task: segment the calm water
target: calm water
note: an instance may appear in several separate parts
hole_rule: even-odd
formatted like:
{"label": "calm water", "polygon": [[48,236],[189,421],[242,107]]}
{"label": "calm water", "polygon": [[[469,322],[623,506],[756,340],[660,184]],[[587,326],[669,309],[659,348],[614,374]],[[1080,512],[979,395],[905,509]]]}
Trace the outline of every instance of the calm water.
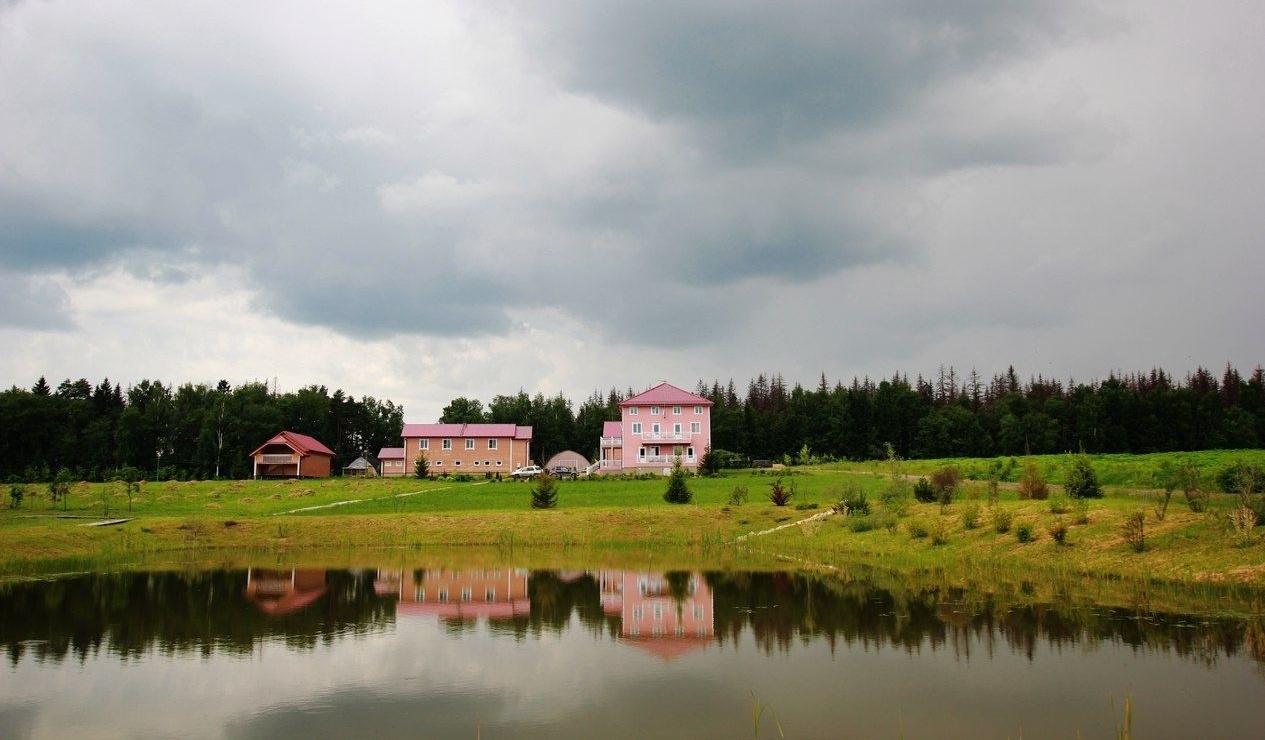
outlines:
{"label": "calm water", "polygon": [[476,737],[751,737],[753,695],[767,707],[760,736],[778,737],[773,715],[789,737],[1106,737],[1120,724],[1124,696],[1132,697],[1136,737],[1265,737],[1265,650],[1260,622],[1132,610],[1028,604],[1017,608],[992,597],[934,588],[896,589],[869,581],[781,573],[657,572],[599,568],[558,572],[508,568],[452,569],[427,566],[414,569],[299,569],[94,575],[0,586],[0,640],[8,658],[0,678],[0,737]]}

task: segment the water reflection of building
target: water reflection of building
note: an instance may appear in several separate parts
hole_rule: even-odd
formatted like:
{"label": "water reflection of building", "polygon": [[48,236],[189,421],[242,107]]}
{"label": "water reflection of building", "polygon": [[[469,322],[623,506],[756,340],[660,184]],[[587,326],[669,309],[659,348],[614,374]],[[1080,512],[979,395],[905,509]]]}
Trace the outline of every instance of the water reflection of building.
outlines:
{"label": "water reflection of building", "polygon": [[264,613],[273,616],[285,616],[306,608],[326,593],[326,571],[322,569],[292,569],[286,570],[248,569],[245,596]]}
{"label": "water reflection of building", "polygon": [[597,571],[600,599],[604,613],[621,617],[621,637],[629,643],[642,648],[666,661],[707,645],[714,634],[713,596],[710,587],[698,572],[653,573],[626,571]]}
{"label": "water reflection of building", "polygon": [[397,615],[425,615],[458,620],[484,618],[499,619],[529,616],[530,600],[528,593],[528,571],[521,569],[470,569],[464,570],[425,569],[412,571],[394,570],[379,570],[374,584],[375,592],[382,596],[393,595],[397,597]]}

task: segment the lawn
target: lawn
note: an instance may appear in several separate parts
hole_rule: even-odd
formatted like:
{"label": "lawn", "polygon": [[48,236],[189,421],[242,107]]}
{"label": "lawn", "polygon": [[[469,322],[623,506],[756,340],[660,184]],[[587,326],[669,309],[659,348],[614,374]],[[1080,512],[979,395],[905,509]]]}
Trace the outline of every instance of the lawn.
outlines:
{"label": "lawn", "polygon": [[[1178,492],[1162,522],[1154,512],[1153,491],[1106,485],[1106,498],[1089,502],[1085,524],[1074,509],[1055,514],[1050,502],[1020,500],[1013,485],[1002,486],[996,509],[1007,511],[1014,521],[1008,533],[995,532],[982,482],[967,481],[944,514],[937,505],[906,501],[899,516],[879,506],[880,493],[895,481],[892,467],[837,466],[794,469],[784,481],[797,489],[789,507],[772,506],[767,493],[777,474],[734,470],[718,478],[691,478],[693,504],[676,506],[662,501],[665,479],[629,480],[603,478],[561,482],[559,508],[547,512],[530,509],[530,483],[399,479],[339,479],[292,481],[217,481],[146,483],[129,508],[121,484],[74,484],[66,510],[50,507],[44,487],[30,486],[22,508],[0,510],[0,574],[29,574],[63,570],[139,565],[159,558],[300,557],[310,551],[385,552],[391,548],[464,547],[574,549],[637,548],[705,554],[708,561],[729,559],[736,552],[823,568],[863,562],[900,569],[986,568],[1146,579],[1174,583],[1219,583],[1265,585],[1265,550],[1259,528],[1240,539],[1226,525],[1235,497],[1214,493],[1208,513],[1190,513]],[[873,512],[869,517],[832,516],[743,540],[738,538],[826,513],[849,488],[866,492]],[[1126,517],[1145,511],[1146,550],[1134,553],[1121,532]],[[1094,462],[1100,471],[1141,470],[1155,461],[1114,456]],[[1225,452],[1202,458],[1207,477],[1228,460],[1260,458]],[[110,516],[133,519],[118,526],[86,527],[84,522],[103,516],[107,504]],[[1068,524],[1067,544],[1055,544],[1049,529],[1057,520]],[[894,472],[907,474],[932,468],[939,463],[903,462]],[[982,509],[978,527],[965,527],[961,515],[973,506]],[[1030,525],[1035,541],[1020,544],[1015,533],[1021,523]],[[964,470],[986,468],[987,460],[960,461]],[[735,488],[748,491],[745,503],[729,504]],[[940,533],[942,538],[913,536],[919,528]]]}

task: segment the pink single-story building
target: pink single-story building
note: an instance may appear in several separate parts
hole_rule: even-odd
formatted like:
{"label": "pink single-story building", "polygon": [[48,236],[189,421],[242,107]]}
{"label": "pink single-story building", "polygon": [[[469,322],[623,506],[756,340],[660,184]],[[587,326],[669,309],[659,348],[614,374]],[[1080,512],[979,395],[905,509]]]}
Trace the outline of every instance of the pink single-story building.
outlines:
{"label": "pink single-story building", "polygon": [[404,464],[404,447],[387,447],[380,450],[377,456],[380,467],[379,474],[384,477],[397,477],[407,475],[409,471],[406,470]]}
{"label": "pink single-story building", "polygon": [[599,446],[599,470],[604,473],[669,472],[677,456],[688,470],[695,471],[703,452],[710,444],[711,434],[710,421],[711,400],[672,385],[665,381],[620,403],[621,421],[605,421]]}

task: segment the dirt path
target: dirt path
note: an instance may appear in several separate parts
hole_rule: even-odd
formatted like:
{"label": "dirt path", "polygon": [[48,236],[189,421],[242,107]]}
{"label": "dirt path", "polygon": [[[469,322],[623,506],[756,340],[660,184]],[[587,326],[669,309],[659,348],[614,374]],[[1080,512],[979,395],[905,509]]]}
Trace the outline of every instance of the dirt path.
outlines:
{"label": "dirt path", "polygon": [[[436,488],[430,488],[391,496],[344,500],[325,504],[298,508],[280,512],[274,512],[272,516],[291,514],[324,509],[338,507],[368,501],[375,501],[393,499],[399,499],[426,493],[430,493],[450,489],[454,487],[450,485]],[[470,487],[487,484],[487,480],[483,482],[475,483]]]}

